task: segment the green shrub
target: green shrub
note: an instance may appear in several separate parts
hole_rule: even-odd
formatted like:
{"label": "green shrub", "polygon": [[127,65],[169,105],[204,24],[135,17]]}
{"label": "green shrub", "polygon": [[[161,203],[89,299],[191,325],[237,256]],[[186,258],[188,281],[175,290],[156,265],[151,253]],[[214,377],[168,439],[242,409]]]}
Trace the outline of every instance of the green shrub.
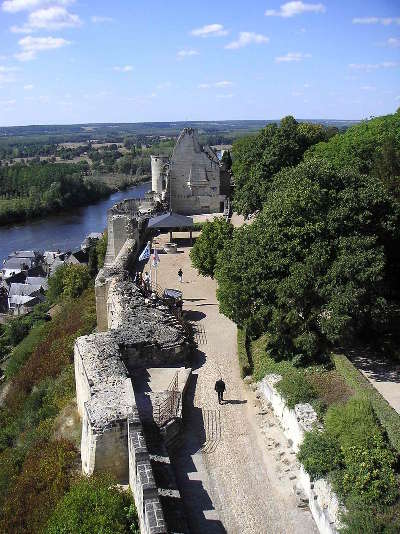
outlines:
{"label": "green shrub", "polygon": [[238,327],[237,330],[237,343],[239,364],[241,376],[243,378],[246,376],[251,374],[252,370],[251,360],[250,357],[247,345],[247,340],[246,329]]}
{"label": "green shrub", "polygon": [[93,476],[89,478],[80,478],[72,487],[59,503],[47,524],[46,534],[73,534],[78,533],[125,534],[139,532],[137,520],[132,497],[129,493],[120,490],[113,486],[113,480],[106,476]]}
{"label": "green shrub", "polygon": [[340,531],[343,534],[398,534],[400,531],[400,519],[397,512],[397,517],[393,517],[393,513],[391,509],[384,511],[375,507],[365,506],[366,505],[358,499],[347,505],[347,512],[341,518],[342,527]]}
{"label": "green shrub", "polygon": [[306,471],[310,476],[312,480],[326,476],[330,472],[339,468],[342,461],[342,457],[339,445],[335,439],[326,432],[315,431],[306,433],[297,456],[299,460],[303,465]]}
{"label": "green shrub", "polygon": [[398,482],[393,468],[396,458],[392,451],[388,449],[383,441],[379,438],[373,438],[373,443],[370,443],[368,448],[361,445],[342,446],[344,461],[346,468],[343,474],[341,489],[344,495],[358,495],[367,506],[376,503],[389,504],[393,503],[398,496]]}
{"label": "green shrub", "polygon": [[342,446],[348,445],[350,446],[355,444],[368,446],[374,438],[382,438],[380,430],[371,404],[367,399],[356,397],[351,399],[345,404],[331,406],[328,410],[325,417],[325,429],[340,442]]}
{"label": "green shrub", "polygon": [[285,399],[289,408],[294,408],[296,404],[309,402],[316,398],[317,394],[314,388],[303,373],[293,369],[293,370],[284,375],[281,381],[275,386]]}

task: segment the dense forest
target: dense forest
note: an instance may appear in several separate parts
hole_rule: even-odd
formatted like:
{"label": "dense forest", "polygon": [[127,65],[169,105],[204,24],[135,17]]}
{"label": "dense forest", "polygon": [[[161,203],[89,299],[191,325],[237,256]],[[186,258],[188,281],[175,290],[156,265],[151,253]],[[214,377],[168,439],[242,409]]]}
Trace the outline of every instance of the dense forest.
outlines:
{"label": "dense forest", "polygon": [[101,181],[96,181],[87,176],[88,170],[87,164],[67,164],[36,163],[28,165],[20,164],[0,167],[0,224],[21,220],[89,203],[109,194],[112,190]]}
{"label": "dense forest", "polygon": [[291,408],[300,403],[310,402],[317,413],[323,431],[308,432],[297,456],[313,480],[325,476],[345,506],[341,532],[348,534],[393,534],[400,531],[400,438],[400,417],[351,363],[354,354],[374,360],[390,359],[398,362],[400,358],[400,110],[394,114],[365,121],[333,136],[316,125],[300,124],[291,117],[284,118],[278,127],[269,125],[258,133],[234,143],[232,153],[235,188],[233,202],[237,211],[250,218],[249,224],[233,229],[224,220],[206,223],[191,252],[192,262],[202,275],[215,277],[218,283],[217,295],[221,311],[239,326],[238,349],[242,375],[251,373],[257,381],[269,374],[282,376],[276,387]]}

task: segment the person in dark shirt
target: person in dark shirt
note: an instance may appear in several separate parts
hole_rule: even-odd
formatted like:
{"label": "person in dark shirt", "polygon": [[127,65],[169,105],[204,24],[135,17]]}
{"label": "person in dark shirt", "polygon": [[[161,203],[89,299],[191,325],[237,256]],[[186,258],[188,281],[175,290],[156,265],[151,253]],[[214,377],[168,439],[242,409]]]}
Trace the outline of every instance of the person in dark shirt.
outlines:
{"label": "person in dark shirt", "polygon": [[223,395],[226,389],[226,387],[224,382],[221,377],[220,379],[216,381],[215,386],[215,391],[217,392],[218,396],[218,400],[219,404],[222,404],[223,400]]}
{"label": "person in dark shirt", "polygon": [[178,271],[179,282],[180,281],[182,284],[183,280],[183,272],[181,268]]}

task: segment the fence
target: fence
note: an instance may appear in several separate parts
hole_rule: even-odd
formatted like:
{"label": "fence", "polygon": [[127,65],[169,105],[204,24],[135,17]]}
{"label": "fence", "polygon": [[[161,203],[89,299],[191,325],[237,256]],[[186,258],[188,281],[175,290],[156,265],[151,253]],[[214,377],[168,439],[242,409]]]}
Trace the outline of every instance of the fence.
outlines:
{"label": "fence", "polygon": [[181,399],[181,395],[178,388],[178,372],[176,372],[171,382],[168,387],[167,392],[167,397],[155,406],[154,407],[154,420],[158,426],[162,426],[172,419],[177,416],[178,411]]}

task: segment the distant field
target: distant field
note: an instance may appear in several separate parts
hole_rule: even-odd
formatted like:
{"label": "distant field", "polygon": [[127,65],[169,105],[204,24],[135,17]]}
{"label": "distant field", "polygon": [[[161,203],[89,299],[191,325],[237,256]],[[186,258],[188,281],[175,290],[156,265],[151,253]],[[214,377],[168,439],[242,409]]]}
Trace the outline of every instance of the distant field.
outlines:
{"label": "distant field", "polygon": [[[0,145],[3,140],[7,142],[24,142],[45,141],[64,144],[79,143],[91,139],[102,143],[106,141],[122,139],[128,135],[143,135],[175,136],[185,127],[192,127],[198,129],[200,134],[214,134],[233,133],[237,135],[257,131],[269,123],[280,122],[277,120],[234,120],[230,121],[191,121],[169,122],[126,123],[92,124],[58,125],[39,125],[8,127],[0,127]],[[305,120],[339,128],[345,128],[361,121],[356,121],[316,119],[297,119],[301,122]]]}

